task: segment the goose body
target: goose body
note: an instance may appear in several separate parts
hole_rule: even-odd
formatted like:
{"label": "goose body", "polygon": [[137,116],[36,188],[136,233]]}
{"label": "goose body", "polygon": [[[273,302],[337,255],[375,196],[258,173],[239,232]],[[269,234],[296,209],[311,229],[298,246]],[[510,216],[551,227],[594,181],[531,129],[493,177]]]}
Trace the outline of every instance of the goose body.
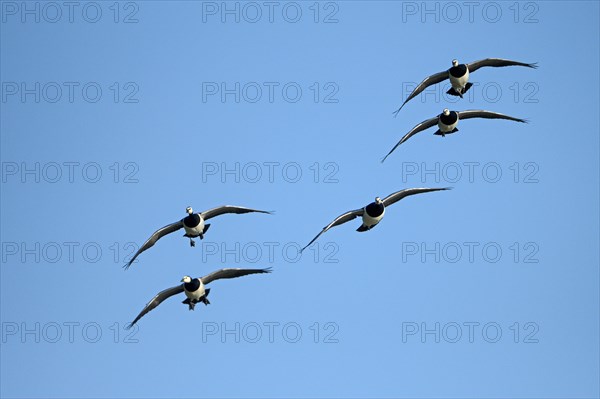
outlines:
{"label": "goose body", "polygon": [[184,276],[182,280],[185,294],[187,298],[193,301],[198,301],[205,295],[206,291],[205,287],[201,279],[197,278],[193,279],[188,276]]}
{"label": "goose body", "polygon": [[378,203],[377,199],[373,202],[364,207],[362,217],[362,225],[360,228],[364,227],[368,230],[375,226],[382,220],[385,213],[385,206],[382,201]]}
{"label": "goose body", "polygon": [[469,75],[469,67],[465,64],[458,64],[458,60],[453,60],[453,65],[448,71],[448,77],[450,81],[453,91],[450,90],[446,93],[453,95],[457,95],[462,97],[462,94],[466,92],[471,85],[468,85]]}
{"label": "goose body", "polygon": [[206,305],[210,304],[210,303],[207,297],[211,289],[206,289],[201,277],[193,279],[188,276],[184,276],[182,280],[183,284],[184,294],[186,295],[187,299],[181,302],[189,306],[189,310],[194,310],[196,303],[202,302]]}
{"label": "goose body", "polygon": [[450,111],[446,108],[438,117],[438,123],[437,121],[439,131],[443,133],[451,133],[457,131],[456,127],[458,124],[459,118],[459,114],[454,111]]}
{"label": "goose body", "polygon": [[190,212],[182,221],[183,227],[185,232],[184,236],[190,238],[203,237],[205,225],[205,222],[201,215],[192,211],[190,207]]}

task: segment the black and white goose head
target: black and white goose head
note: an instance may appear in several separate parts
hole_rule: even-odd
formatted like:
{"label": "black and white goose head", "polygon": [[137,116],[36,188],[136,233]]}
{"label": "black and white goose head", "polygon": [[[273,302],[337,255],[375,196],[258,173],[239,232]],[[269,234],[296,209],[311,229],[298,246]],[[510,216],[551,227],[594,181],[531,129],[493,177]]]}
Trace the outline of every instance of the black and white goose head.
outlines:
{"label": "black and white goose head", "polygon": [[457,59],[453,59],[452,61],[452,65],[453,67],[457,67],[459,64]]}
{"label": "black and white goose head", "polygon": [[371,203],[365,207],[365,212],[370,216],[374,216],[374,217],[378,216],[383,213],[385,209],[385,205],[383,201],[380,197],[375,197],[374,202]]}
{"label": "black and white goose head", "polygon": [[192,282],[192,278],[191,277],[186,275],[187,276],[185,276],[181,279],[181,283],[182,281],[183,283],[188,284]]}

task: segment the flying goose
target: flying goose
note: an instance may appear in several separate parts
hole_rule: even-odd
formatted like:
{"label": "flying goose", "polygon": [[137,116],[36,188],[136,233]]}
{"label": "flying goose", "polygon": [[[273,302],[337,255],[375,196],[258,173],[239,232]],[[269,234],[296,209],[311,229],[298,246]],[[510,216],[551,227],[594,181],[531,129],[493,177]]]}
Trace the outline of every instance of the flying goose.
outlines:
{"label": "flying goose", "polygon": [[376,197],[375,201],[362,208],[347,212],[339,216],[329,224],[323,228],[321,232],[308,243],[300,252],[304,251],[308,247],[324,233],[331,228],[347,222],[357,217],[362,217],[362,223],[356,231],[360,232],[364,232],[369,230],[376,226],[382,219],[385,212],[385,208],[406,197],[412,195],[434,191],[447,190],[451,188],[409,188],[391,194],[382,200],[380,197]]}
{"label": "flying goose", "polygon": [[418,124],[406,134],[402,138],[382,160],[382,162],[399,146],[417,133],[432,127],[437,124],[439,129],[433,135],[440,135],[444,137],[448,134],[454,133],[458,131],[456,127],[460,119],[480,118],[493,119],[504,119],[523,123],[527,123],[527,120],[513,117],[499,113],[482,110],[448,111],[448,109],[444,109],[440,115],[424,121]]}
{"label": "flying goose", "polygon": [[163,227],[153,233],[151,237],[144,243],[124,267],[126,270],[130,267],[139,254],[150,248],[162,237],[178,230],[184,227],[185,232],[184,236],[190,238],[190,246],[196,246],[193,238],[197,237],[204,238],[204,235],[209,228],[211,224],[205,224],[206,220],[223,214],[232,213],[240,214],[254,212],[271,214],[272,212],[265,211],[230,205],[225,205],[202,212],[194,213],[191,207],[186,207],[187,216],[181,220]]}
{"label": "flying goose", "polygon": [[522,66],[532,68],[537,68],[537,63],[525,63],[497,58],[488,58],[467,64],[459,64],[456,59],[451,62],[453,66],[449,69],[429,76],[422,81],[412,92],[397,111],[394,112],[395,117],[405,104],[419,94],[429,86],[439,83],[449,78],[452,86],[447,92],[447,94],[463,97],[463,93],[464,95],[473,84],[468,82],[469,74],[483,67],[493,67]]}
{"label": "flying goose", "polygon": [[271,268],[261,269],[252,269],[226,268],[214,272],[200,278],[193,279],[189,276],[185,276],[181,279],[182,284],[167,289],[160,292],[149,302],[135,319],[125,327],[128,329],[134,325],[146,314],[155,308],[166,299],[179,293],[184,292],[187,298],[181,303],[189,305],[189,310],[194,310],[196,304],[201,302],[206,305],[210,304],[208,297],[210,290],[204,286],[215,280],[235,278],[251,274],[267,273],[271,273]]}

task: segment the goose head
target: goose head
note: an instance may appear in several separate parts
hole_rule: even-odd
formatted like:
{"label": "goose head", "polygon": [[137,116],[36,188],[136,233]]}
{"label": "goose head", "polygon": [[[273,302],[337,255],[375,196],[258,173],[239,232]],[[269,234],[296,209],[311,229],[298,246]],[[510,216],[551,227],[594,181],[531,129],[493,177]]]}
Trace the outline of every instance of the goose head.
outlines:
{"label": "goose head", "polygon": [[458,60],[454,59],[453,61],[452,59],[452,63],[453,67],[455,67],[459,65]]}
{"label": "goose head", "polygon": [[189,205],[186,209],[186,213],[189,215],[190,215],[194,212],[193,211],[192,207],[189,207]]}
{"label": "goose head", "polygon": [[443,115],[448,116],[450,113],[449,109],[445,108],[444,110],[443,108]]}
{"label": "goose head", "polygon": [[181,282],[186,283],[190,283],[192,280],[193,279],[189,276],[184,276],[181,280]]}
{"label": "goose head", "polygon": [[375,199],[375,203],[381,205],[379,204],[383,204],[383,202],[380,197],[376,197]]}

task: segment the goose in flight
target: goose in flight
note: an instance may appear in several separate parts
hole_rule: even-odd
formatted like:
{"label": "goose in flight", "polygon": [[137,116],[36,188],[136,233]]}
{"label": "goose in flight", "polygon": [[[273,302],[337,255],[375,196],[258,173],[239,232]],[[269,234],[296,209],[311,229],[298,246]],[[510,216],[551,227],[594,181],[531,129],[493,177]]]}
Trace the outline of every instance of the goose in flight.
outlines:
{"label": "goose in flight", "polygon": [[425,78],[412,92],[404,102],[399,109],[394,112],[395,117],[406,103],[415,97],[428,87],[441,82],[449,78],[452,86],[447,92],[447,94],[463,97],[463,93],[464,95],[473,84],[468,82],[470,73],[474,72],[478,69],[484,67],[495,67],[518,66],[533,68],[537,68],[537,63],[526,63],[497,58],[489,58],[466,64],[459,64],[456,59],[452,61],[452,67],[447,70],[434,74]]}
{"label": "goose in flight", "polygon": [[133,321],[125,327],[128,329],[134,325],[146,314],[155,308],[168,298],[178,294],[184,292],[187,298],[181,303],[189,305],[189,310],[194,310],[196,304],[201,302],[206,305],[211,304],[207,298],[210,290],[204,286],[215,280],[235,278],[251,274],[267,273],[271,273],[271,268],[261,269],[250,269],[226,268],[214,272],[200,278],[193,279],[189,276],[185,276],[181,279],[182,284],[169,288],[160,292],[150,301]]}
{"label": "goose in flight", "polygon": [[420,132],[436,125],[437,123],[438,129],[434,134],[443,136],[454,133],[458,131],[456,127],[460,119],[480,118],[493,119],[504,119],[523,123],[527,123],[527,120],[513,117],[499,113],[482,110],[451,111],[445,108],[440,115],[424,121],[415,126],[406,134],[402,138],[381,161],[382,162],[400,145],[419,132]]}
{"label": "goose in flight", "polygon": [[329,224],[323,228],[321,232],[308,243],[301,251],[302,252],[315,241],[324,233],[333,227],[343,224],[358,217],[362,217],[362,223],[356,231],[360,232],[364,232],[369,230],[376,226],[382,219],[385,212],[385,208],[406,197],[412,195],[434,191],[447,190],[451,188],[409,188],[391,194],[382,200],[380,197],[376,197],[375,201],[362,208],[347,212],[339,216]]}
{"label": "goose in flight", "polygon": [[124,267],[127,270],[135,260],[141,253],[150,248],[162,237],[183,228],[185,232],[184,236],[189,238],[191,247],[195,246],[194,238],[199,237],[203,239],[206,232],[211,224],[205,224],[205,220],[224,214],[230,213],[241,214],[253,212],[271,214],[272,212],[265,211],[230,205],[225,205],[202,212],[194,213],[191,207],[185,208],[188,216],[178,221],[163,227],[153,233],[149,239],[144,243]]}

